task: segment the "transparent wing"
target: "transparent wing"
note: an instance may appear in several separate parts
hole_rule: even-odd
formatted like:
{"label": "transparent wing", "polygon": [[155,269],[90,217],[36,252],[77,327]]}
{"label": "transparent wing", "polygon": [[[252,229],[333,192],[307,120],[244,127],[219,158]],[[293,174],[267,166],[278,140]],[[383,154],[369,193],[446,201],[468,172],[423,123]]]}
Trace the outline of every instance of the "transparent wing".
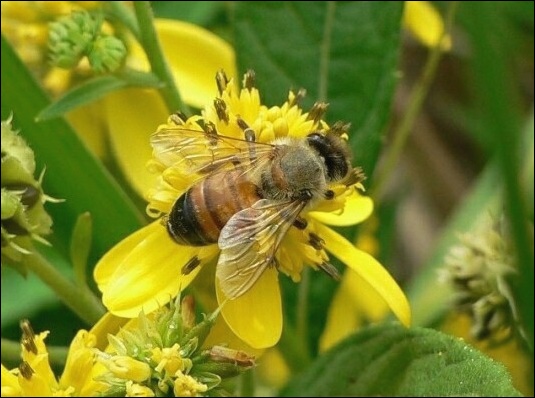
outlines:
{"label": "transparent wing", "polygon": [[274,147],[270,144],[255,142],[219,135],[214,128],[207,131],[190,129],[180,125],[173,127],[161,129],[151,136],[151,143],[156,158],[167,167],[173,166],[182,167],[189,173],[195,173],[206,174],[222,168],[228,168],[239,165],[254,165],[260,160],[265,160]]}
{"label": "transparent wing", "polygon": [[232,299],[241,296],[249,290],[262,274],[268,266],[275,264],[275,255],[284,236],[307,202],[293,201],[283,203],[262,199],[257,202],[251,207],[238,212],[230,219],[222,230],[218,241],[221,252],[217,266],[216,275],[219,280],[221,288],[227,297]]}

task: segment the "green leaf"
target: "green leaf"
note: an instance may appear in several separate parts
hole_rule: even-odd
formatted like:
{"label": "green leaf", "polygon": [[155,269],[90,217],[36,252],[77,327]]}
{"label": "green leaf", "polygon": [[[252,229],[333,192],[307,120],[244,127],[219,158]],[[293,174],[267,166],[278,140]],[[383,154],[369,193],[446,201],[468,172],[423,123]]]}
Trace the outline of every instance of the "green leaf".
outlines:
{"label": "green leaf", "polygon": [[434,330],[421,328],[408,329],[392,324],[370,327],[349,337],[317,360],[307,371],[291,381],[281,396],[522,396],[512,385],[510,376],[502,365],[490,359],[466,344],[461,340]]}
{"label": "green leaf", "polygon": [[157,88],[163,86],[154,74],[141,72],[129,71],[118,75],[109,75],[96,77],[85,82],[73,88],[54,102],[44,108],[37,116],[37,121],[45,121],[62,115],[78,107],[95,101],[116,90],[127,87],[140,87]]}
{"label": "green leaf", "polygon": [[264,102],[270,105],[280,104],[285,101],[289,89],[305,88],[308,93],[303,105],[308,108],[316,101],[327,101],[330,105],[325,118],[331,123],[340,120],[352,123],[350,139],[354,154],[354,164],[361,166],[367,175],[371,176],[375,165],[388,119],[396,77],[401,19],[403,2],[235,2],[235,43],[239,66],[242,71],[251,68],[256,71],[257,81]]}
{"label": "green leaf", "polygon": [[87,212],[80,215],[76,221],[72,235],[70,250],[70,257],[73,267],[76,283],[81,288],[87,286],[86,275],[89,252],[91,247],[92,231],[92,221],[90,213]]}
{"label": "green leaf", "polygon": [[1,108],[3,120],[13,113],[13,125],[27,141],[35,152],[38,170],[42,170],[46,165],[46,172],[43,183],[45,193],[53,197],[64,199],[63,203],[48,203],[46,207],[54,222],[53,228],[54,234],[49,240],[68,258],[68,246],[76,219],[82,212],[90,212],[93,220],[94,243],[92,247],[90,259],[94,260],[99,257],[114,244],[143,224],[143,217],[98,160],[91,154],[68,124],[60,118],[40,123],[35,123],[35,117],[49,102],[45,94],[2,36],[1,51]]}
{"label": "green leaf", "polygon": [[151,2],[156,18],[170,18],[190,22],[197,25],[205,26],[216,17],[217,14],[225,7],[225,3],[216,1],[182,1],[178,2],[160,1]]}
{"label": "green leaf", "polygon": [[413,325],[422,326],[430,326],[440,319],[451,305],[452,290],[449,286],[439,281],[437,270],[445,264],[445,258],[451,247],[459,242],[458,235],[469,231],[485,218],[492,214],[498,214],[500,207],[504,202],[501,194],[499,173],[494,164],[490,164],[481,175],[471,192],[463,202],[462,206],[456,210],[441,235],[429,260],[406,290],[410,302],[411,302]]}
{"label": "green leaf", "polygon": [[[390,116],[390,110],[396,77],[403,2],[234,2],[235,47],[240,70],[254,69],[263,102],[269,106],[282,104],[287,98],[289,89],[306,88],[307,96],[302,103],[304,110],[321,100],[330,103],[325,119],[330,123],[340,120],[351,123],[350,140],[353,151],[353,164],[362,167],[368,178],[372,175],[383,140],[383,135]],[[307,329],[310,340],[306,344],[313,353],[325,323],[327,308],[336,285],[321,273],[311,273],[309,293],[310,315]],[[295,319],[298,286],[286,278],[280,278],[283,283],[285,310],[291,321]],[[351,239],[353,229],[346,228],[344,234]],[[364,185],[369,186],[369,179]]]}

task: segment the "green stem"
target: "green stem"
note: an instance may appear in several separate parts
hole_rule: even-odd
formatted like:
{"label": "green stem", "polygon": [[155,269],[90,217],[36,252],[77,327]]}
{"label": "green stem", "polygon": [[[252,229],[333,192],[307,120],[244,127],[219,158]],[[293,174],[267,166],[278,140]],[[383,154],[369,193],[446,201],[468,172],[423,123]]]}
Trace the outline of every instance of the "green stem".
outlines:
{"label": "green stem", "polygon": [[[16,366],[20,363],[21,359],[21,343],[6,339],[2,338],[1,341],[1,358],[2,364],[11,364],[12,366]],[[47,350],[49,355],[48,357],[50,364],[55,365],[61,366],[65,364],[67,357],[68,351],[68,347],[56,346],[47,346]]]}
{"label": "green stem", "polygon": [[318,94],[317,100],[320,101],[327,102],[328,100],[329,65],[332,37],[332,32],[335,25],[335,20],[336,2],[326,2],[326,8],[324,28],[321,45],[320,46],[320,55],[319,59],[320,63],[319,67]]}
{"label": "green stem", "polygon": [[239,394],[243,397],[251,397],[255,396],[255,376],[254,369],[249,369],[241,375],[241,394]]}
{"label": "green stem", "polygon": [[51,264],[42,256],[37,253],[28,254],[24,259],[24,264],[29,270],[33,272],[54,291],[61,300],[83,320],[89,325],[93,325],[104,315],[105,311],[100,302],[92,293],[89,289],[82,289],[66,278]]}
{"label": "green stem", "polygon": [[153,14],[149,1],[135,1],[133,4],[139,26],[140,38],[140,42],[144,49],[151,66],[152,71],[165,85],[159,90],[167,106],[169,113],[175,112],[178,110],[187,115],[191,114],[189,107],[183,102],[177,88],[172,74],[162,50],[153,23]]}
{"label": "green stem", "polygon": [[380,197],[385,186],[399,161],[400,157],[407,142],[408,137],[415,120],[421,109],[424,100],[428,92],[434,77],[443,52],[442,47],[443,40],[451,26],[457,5],[457,2],[450,2],[447,13],[445,27],[440,39],[430,53],[424,67],[424,70],[417,83],[410,95],[409,104],[404,116],[393,135],[394,140],[389,151],[379,174],[375,180],[375,183],[370,192],[370,196],[376,199]]}
{"label": "green stem", "polygon": [[128,28],[128,29],[135,37],[140,42],[140,34],[139,27],[137,21],[130,8],[122,1],[108,1],[104,3],[105,5],[105,11],[113,18],[119,21]]}
{"label": "green stem", "polygon": [[292,324],[285,318],[284,326],[278,347],[292,373],[295,374],[303,370],[312,360],[310,352],[308,349],[307,341],[300,338]]}

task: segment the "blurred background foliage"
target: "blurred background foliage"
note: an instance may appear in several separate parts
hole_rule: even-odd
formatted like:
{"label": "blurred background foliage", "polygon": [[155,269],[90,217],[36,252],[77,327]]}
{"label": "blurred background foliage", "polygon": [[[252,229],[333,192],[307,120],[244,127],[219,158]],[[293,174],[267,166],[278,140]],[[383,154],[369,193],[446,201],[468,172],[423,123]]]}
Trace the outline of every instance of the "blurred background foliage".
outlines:
{"label": "blurred background foliage", "polygon": [[[437,269],[442,266],[448,249],[455,243],[459,232],[470,230],[477,221],[488,216],[490,210],[511,215],[517,251],[522,254],[519,263],[523,278],[515,293],[521,314],[531,313],[525,324],[533,344],[533,174],[534,6],[532,1],[458,3],[451,34],[452,48],[443,54],[422,107],[415,120],[402,155],[381,192],[374,192],[378,206],[375,218],[360,229],[373,232],[378,257],[402,285],[411,302],[416,326],[434,327],[469,339],[466,322],[448,312],[451,292],[437,282]],[[322,34],[321,27],[313,24],[315,16],[298,3],[241,2],[174,2],[154,1],[155,17],[183,20],[206,28],[229,42],[235,48],[240,74],[250,67],[256,71],[258,84],[268,106],[284,101],[288,88],[307,87],[306,105],[310,105],[325,93],[317,82],[319,64],[303,64],[302,59],[312,55],[300,53],[300,39],[315,41]],[[380,68],[381,64],[366,64],[366,51],[374,53],[373,38],[367,38],[365,44],[356,42],[350,63],[331,70],[340,80],[328,88],[329,109],[326,120],[331,123],[339,119],[351,121],[363,140],[352,142],[357,165],[363,166],[368,178],[365,185],[372,186],[390,143],[410,104],[411,91],[421,76],[430,51],[405,28],[400,38],[392,37],[392,49],[385,52],[384,71],[397,64],[397,75],[383,77],[385,94],[372,97],[383,102],[380,114],[370,116],[368,109],[377,109],[375,103],[358,109],[343,106],[353,90],[343,80],[347,73],[361,73],[365,82],[369,68]],[[93,202],[106,209],[107,219],[95,219],[91,264],[122,236],[134,230],[144,222],[144,202],[128,186],[113,160],[108,161],[104,169],[90,156],[68,161],[68,152],[83,143],[66,133],[66,148],[50,147],[48,156],[64,157],[67,172],[77,168],[76,177],[84,176],[84,167],[93,173],[78,186],[72,186],[79,199],[72,213],[84,212],[84,202]],[[18,319],[30,318],[35,330],[54,330],[47,341],[52,345],[68,345],[75,330],[86,327],[32,274],[25,281],[10,269],[2,267],[2,337],[19,340]],[[310,341],[306,342],[315,352],[327,315],[327,308],[337,285],[320,275],[312,275],[309,294]],[[514,375],[515,386],[525,394],[533,393],[533,357],[518,355],[514,344],[496,349],[479,342],[480,349],[503,362]],[[343,18],[355,18],[364,25],[378,9],[370,2],[366,15],[341,12],[334,17],[340,28],[337,38],[352,35],[351,26]],[[49,206],[56,235],[69,236],[74,225],[74,218],[62,223],[65,204]],[[292,311],[298,298],[294,284],[283,278],[283,282],[289,329],[296,326],[296,315]],[[68,274],[68,241],[51,238],[61,254],[51,253]],[[380,11],[382,18],[399,19],[402,8],[400,3]],[[272,19],[288,18],[284,27],[297,27],[293,32],[272,27]],[[19,117],[15,114],[15,127],[42,140],[46,149],[46,139],[16,123]],[[449,2],[433,2],[440,13],[445,16]],[[47,179],[64,180],[70,178],[47,173],[44,184],[55,184]],[[2,102],[2,120],[10,115],[10,105]],[[358,230],[344,230],[346,237],[357,240]],[[38,98],[32,106],[41,109],[48,100]],[[2,69],[2,87],[11,77]],[[340,43],[341,51],[348,51],[353,43]],[[294,343],[283,338],[280,347],[289,347]],[[301,23],[310,23],[304,33],[298,31]],[[530,234],[520,235],[527,222]],[[383,134],[365,134],[381,128]]]}

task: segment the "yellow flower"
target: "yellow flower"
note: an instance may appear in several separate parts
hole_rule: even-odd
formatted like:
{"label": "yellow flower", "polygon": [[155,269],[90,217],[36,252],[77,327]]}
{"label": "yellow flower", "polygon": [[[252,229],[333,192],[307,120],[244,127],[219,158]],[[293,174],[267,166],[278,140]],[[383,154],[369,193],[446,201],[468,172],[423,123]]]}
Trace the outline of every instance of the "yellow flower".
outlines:
{"label": "yellow flower", "polygon": [[51,368],[48,358],[48,352],[44,340],[48,335],[48,331],[35,335],[27,321],[23,321],[21,325],[23,332],[21,343],[22,349],[22,364],[17,368],[9,370],[2,365],[2,396],[94,396],[105,389],[105,385],[94,380],[94,354],[93,350],[96,340],[95,336],[84,330],[79,331],[72,341],[63,373],[58,381]]}
{"label": "yellow flower", "polygon": [[[315,206],[300,213],[305,228],[290,228],[283,238],[276,253],[277,267],[268,267],[249,290],[235,299],[229,301],[218,284],[216,289],[219,302],[224,304],[222,308],[223,317],[236,335],[254,348],[272,347],[279,340],[282,329],[282,307],[278,276],[281,271],[298,283],[304,264],[331,272],[327,251],[333,254],[355,272],[381,296],[400,320],[406,325],[410,323],[410,309],[403,292],[384,268],[371,256],[361,251],[326,225],[347,226],[361,222],[372,212],[373,204],[371,199],[360,194],[362,187],[356,179],[345,183],[333,183],[328,187],[334,193],[332,198],[319,200]],[[142,310],[149,312],[166,303],[193,280],[201,266],[215,260],[220,251],[217,245],[198,247],[178,245],[173,241],[159,220],[126,238],[106,254],[95,267],[95,278],[103,296],[103,303],[117,316],[134,317]],[[240,91],[233,80],[225,81],[223,87],[219,78],[220,94],[213,104],[205,108],[203,115],[179,121],[181,131],[195,130],[202,132],[201,123],[212,124],[220,135],[243,138],[243,130],[238,124],[238,117],[255,131],[257,141],[266,143],[280,137],[304,138],[314,130],[326,134],[330,127],[318,116],[321,106],[315,106],[311,114],[304,112],[297,104],[296,94],[290,92],[288,101],[282,105],[269,108],[262,104],[258,90],[249,84]],[[184,168],[165,165],[168,153],[156,147],[151,168],[159,172],[157,188],[149,192],[148,214],[158,216],[169,213],[175,202],[191,185],[192,174],[185,174]],[[171,117],[169,123],[160,128],[176,128],[177,117]],[[185,275],[180,270],[185,266],[193,270]]]}
{"label": "yellow flower", "polygon": [[404,25],[420,42],[428,47],[434,47],[442,40],[441,44],[442,50],[447,51],[451,48],[451,38],[448,34],[442,37],[444,30],[444,24],[440,15],[430,2],[426,1],[406,1],[403,17],[403,21]]}

